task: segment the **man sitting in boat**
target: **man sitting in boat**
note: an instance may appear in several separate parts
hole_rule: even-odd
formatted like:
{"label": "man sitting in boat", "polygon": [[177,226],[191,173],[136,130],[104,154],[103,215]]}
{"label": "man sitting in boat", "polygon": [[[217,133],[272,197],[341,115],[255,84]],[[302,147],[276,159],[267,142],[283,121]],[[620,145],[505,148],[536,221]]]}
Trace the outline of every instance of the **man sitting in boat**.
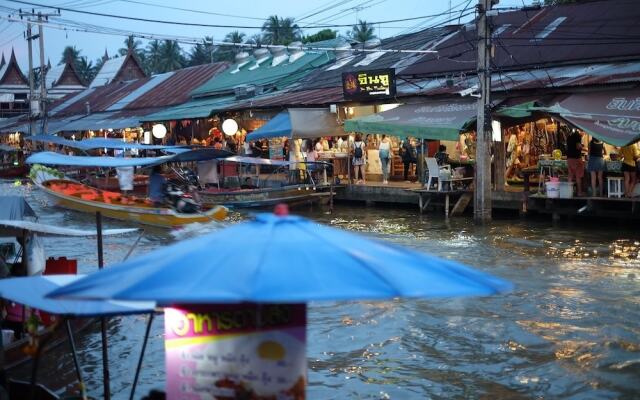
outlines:
{"label": "man sitting in boat", "polygon": [[149,198],[153,203],[157,207],[163,205],[165,193],[164,188],[166,183],[166,179],[161,173],[162,171],[161,166],[157,165],[153,167],[152,172],[149,179],[149,184],[148,188],[149,194]]}
{"label": "man sitting in boat", "polygon": [[241,189],[256,189],[259,187],[255,185],[254,185],[251,177],[246,177],[243,184],[241,185]]}

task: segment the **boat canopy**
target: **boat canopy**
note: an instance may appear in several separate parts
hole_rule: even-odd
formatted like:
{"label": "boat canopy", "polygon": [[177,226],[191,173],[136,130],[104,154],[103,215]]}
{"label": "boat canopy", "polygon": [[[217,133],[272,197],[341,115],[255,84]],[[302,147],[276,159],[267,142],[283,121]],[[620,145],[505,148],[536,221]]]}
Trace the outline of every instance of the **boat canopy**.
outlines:
{"label": "boat canopy", "polygon": [[[18,220],[0,220],[0,236],[21,236],[24,230],[31,232],[37,233],[44,236],[64,236],[87,237],[97,236],[97,230],[85,230],[68,228],[44,224],[30,221]],[[131,233],[140,231],[136,228],[125,228],[121,229],[106,229],[102,231],[102,235],[118,235]]]}
{"label": "boat canopy", "polygon": [[2,144],[0,144],[0,151],[5,152],[16,152],[20,150],[17,148]]}
{"label": "boat canopy", "polygon": [[170,152],[174,150],[178,151],[184,147],[177,146],[151,145],[125,142],[119,139],[107,138],[96,138],[81,140],[80,141],[70,140],[60,137],[52,135],[37,135],[35,136],[29,136],[25,137],[25,140],[55,144],[76,148],[84,151],[102,148],[115,149],[121,149],[125,150],[129,149],[146,150],[162,150]]}
{"label": "boat canopy", "polygon": [[86,317],[151,313],[155,308],[155,302],[138,302],[99,300],[62,300],[46,298],[48,294],[57,289],[86,276],[84,275],[47,275],[43,276],[19,277],[0,280],[0,297],[18,303],[50,313],[63,316]]}
{"label": "boat canopy", "polygon": [[214,159],[226,159],[235,154],[230,151],[210,148],[200,148],[192,149],[186,148],[177,149],[175,154],[170,161],[173,162],[183,162],[206,161]]}
{"label": "boat canopy", "polygon": [[38,217],[34,211],[22,196],[0,196],[0,220],[23,220],[27,217]]}
{"label": "boat canopy", "polygon": [[225,162],[232,162],[249,164],[260,165],[268,165],[281,166],[285,166],[297,163],[299,162],[294,162],[278,160],[267,159],[254,157],[240,156],[232,156],[224,159]]}
{"label": "boat canopy", "polygon": [[96,156],[72,156],[51,152],[39,152],[33,154],[27,158],[26,163],[29,164],[60,165],[82,167],[114,168],[121,167],[146,166],[156,165],[172,161],[173,155],[157,157],[135,158]]}

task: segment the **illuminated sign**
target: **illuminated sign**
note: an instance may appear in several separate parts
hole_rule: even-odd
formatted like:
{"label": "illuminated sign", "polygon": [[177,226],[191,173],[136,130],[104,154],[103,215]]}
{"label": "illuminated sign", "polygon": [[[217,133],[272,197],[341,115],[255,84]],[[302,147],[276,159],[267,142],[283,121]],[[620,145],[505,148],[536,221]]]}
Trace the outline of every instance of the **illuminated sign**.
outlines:
{"label": "illuminated sign", "polygon": [[396,92],[395,73],[394,69],[384,69],[361,71],[346,72],[342,73],[343,93],[345,100],[362,100],[391,97],[395,96]]}

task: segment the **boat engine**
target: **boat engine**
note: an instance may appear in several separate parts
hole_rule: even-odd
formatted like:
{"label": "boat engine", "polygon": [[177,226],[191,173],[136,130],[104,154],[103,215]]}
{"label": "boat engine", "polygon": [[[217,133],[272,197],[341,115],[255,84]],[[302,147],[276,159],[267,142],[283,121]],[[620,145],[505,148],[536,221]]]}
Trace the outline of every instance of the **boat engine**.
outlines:
{"label": "boat engine", "polygon": [[169,203],[177,212],[190,214],[192,213],[196,213],[200,211],[200,206],[190,194],[184,192],[180,186],[174,183],[170,182],[165,186],[165,198]]}

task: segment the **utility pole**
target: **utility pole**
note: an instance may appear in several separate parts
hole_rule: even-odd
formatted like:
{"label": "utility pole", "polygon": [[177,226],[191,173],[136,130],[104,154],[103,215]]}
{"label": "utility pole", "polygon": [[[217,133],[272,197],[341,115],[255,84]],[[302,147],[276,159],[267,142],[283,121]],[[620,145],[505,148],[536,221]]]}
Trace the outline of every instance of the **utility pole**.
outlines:
{"label": "utility pole", "polygon": [[491,45],[491,30],[487,14],[496,0],[479,0],[477,29],[478,33],[478,77],[481,96],[478,101],[477,112],[477,140],[476,163],[476,179],[474,195],[474,219],[476,223],[484,224],[491,221],[492,217],[491,151],[492,135],[490,99],[491,89],[490,53]]}
{"label": "utility pole", "polygon": [[40,61],[40,87],[41,111],[42,127],[41,134],[47,134],[47,99],[46,76],[46,70],[44,50],[43,25],[43,19],[42,13],[38,12],[38,33],[39,39]]}
{"label": "utility pole", "polygon": [[[46,134],[47,128],[47,99],[46,76],[46,69],[44,53],[44,39],[43,24],[47,21],[49,16],[60,16],[59,10],[54,13],[47,13],[37,12],[33,9],[29,12],[20,10],[20,17],[37,18],[37,22],[29,18],[29,22],[37,23],[38,27],[38,35],[31,35],[31,23],[28,23],[28,29],[27,38],[29,46],[29,63],[30,99],[30,103],[35,96],[33,71],[32,48],[32,40],[38,38],[39,42],[40,74],[40,93],[38,97],[39,103],[39,116],[41,120],[41,133]],[[34,122],[30,115],[30,134],[34,133]]]}
{"label": "utility pole", "polygon": [[29,73],[29,136],[33,135],[35,132],[33,115],[32,108],[34,100],[34,75],[33,68],[32,45],[32,27],[31,23],[27,23],[27,31],[28,51]]}

